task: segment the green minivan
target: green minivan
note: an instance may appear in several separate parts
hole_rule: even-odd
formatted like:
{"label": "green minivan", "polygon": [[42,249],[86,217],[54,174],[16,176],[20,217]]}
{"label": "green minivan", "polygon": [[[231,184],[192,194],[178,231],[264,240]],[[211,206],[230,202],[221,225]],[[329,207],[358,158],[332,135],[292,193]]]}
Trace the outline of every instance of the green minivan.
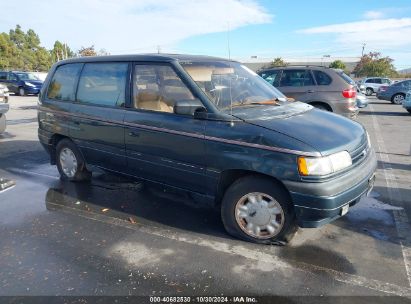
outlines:
{"label": "green minivan", "polygon": [[91,172],[96,168],[163,185],[188,192],[197,204],[219,208],[224,225],[228,233],[244,240],[260,243],[269,243],[288,240],[297,227],[318,227],[341,217],[369,191],[373,184],[377,162],[366,131],[362,125],[339,115],[319,110],[305,103],[288,101],[283,94],[241,63],[213,57],[184,55],[149,54],[76,58],[57,62],[50,71],[41,90],[38,109],[39,139],[49,154],[51,163],[57,166],[62,179],[77,182],[91,178]]}

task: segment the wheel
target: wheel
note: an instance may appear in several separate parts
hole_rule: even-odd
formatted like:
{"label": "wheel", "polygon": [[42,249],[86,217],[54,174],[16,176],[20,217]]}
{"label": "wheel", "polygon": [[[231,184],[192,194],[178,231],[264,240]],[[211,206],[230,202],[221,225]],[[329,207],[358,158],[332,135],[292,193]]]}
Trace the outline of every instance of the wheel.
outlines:
{"label": "wheel", "polygon": [[63,139],[58,142],[56,149],[56,162],[60,176],[62,180],[76,181],[80,181],[89,180],[91,177],[91,173],[86,168],[85,162],[80,152],[76,146],[71,140],[67,139]]}
{"label": "wheel", "polygon": [[296,223],[295,216],[289,195],[282,187],[275,182],[271,180],[257,176],[247,176],[236,181],[229,187],[224,195],[222,202],[221,211],[222,220],[226,230],[232,236],[248,241],[263,244],[272,244],[278,242],[288,242],[296,232],[298,228]]}
{"label": "wheel", "polygon": [[403,101],[405,98],[405,96],[403,94],[399,93],[397,94],[396,94],[392,97],[391,102],[394,104],[401,105]]}
{"label": "wheel", "polygon": [[322,104],[313,104],[311,105],[320,110],[326,111],[330,111],[330,109],[324,105]]}
{"label": "wheel", "polygon": [[0,134],[2,134],[6,129],[6,116],[4,114],[0,114]]}
{"label": "wheel", "polygon": [[366,95],[369,96],[373,94],[374,92],[375,91],[371,88],[366,88]]}
{"label": "wheel", "polygon": [[19,87],[18,91],[18,95],[21,96],[25,96],[26,94],[25,89],[23,87]]}

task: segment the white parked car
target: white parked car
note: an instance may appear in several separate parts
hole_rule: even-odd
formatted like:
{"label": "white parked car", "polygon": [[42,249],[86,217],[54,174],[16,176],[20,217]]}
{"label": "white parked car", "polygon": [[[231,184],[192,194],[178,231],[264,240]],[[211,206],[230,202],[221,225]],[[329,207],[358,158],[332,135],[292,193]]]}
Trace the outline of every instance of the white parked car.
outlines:
{"label": "white parked car", "polygon": [[0,84],[0,134],[4,132],[6,128],[6,118],[5,113],[9,110],[9,106],[8,102],[9,94],[8,90],[6,86]]}
{"label": "white parked car", "polygon": [[359,83],[359,86],[360,90],[366,89],[365,90],[365,94],[368,96],[378,92],[378,89],[382,86],[388,86],[392,84],[392,80],[388,78],[380,77],[365,77],[367,78],[363,78]]}

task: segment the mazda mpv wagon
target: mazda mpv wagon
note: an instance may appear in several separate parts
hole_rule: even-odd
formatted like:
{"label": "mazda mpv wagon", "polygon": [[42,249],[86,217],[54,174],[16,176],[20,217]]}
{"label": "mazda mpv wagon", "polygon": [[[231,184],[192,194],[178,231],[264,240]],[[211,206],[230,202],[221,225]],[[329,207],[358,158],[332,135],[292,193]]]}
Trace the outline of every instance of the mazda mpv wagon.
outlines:
{"label": "mazda mpv wagon", "polygon": [[365,129],[358,123],[335,114],[320,110],[301,102],[288,102],[285,96],[262,78],[240,63],[223,59],[201,56],[155,54],[78,58],[61,61],[53,66],[41,91],[38,110],[39,139],[50,156],[51,164],[56,164],[63,180],[80,181],[90,178],[93,167],[161,184],[189,192],[196,203],[220,208],[223,223],[228,233],[245,240],[263,243],[288,240],[297,227],[318,227],[342,216],[372,188],[376,166],[376,158]]}

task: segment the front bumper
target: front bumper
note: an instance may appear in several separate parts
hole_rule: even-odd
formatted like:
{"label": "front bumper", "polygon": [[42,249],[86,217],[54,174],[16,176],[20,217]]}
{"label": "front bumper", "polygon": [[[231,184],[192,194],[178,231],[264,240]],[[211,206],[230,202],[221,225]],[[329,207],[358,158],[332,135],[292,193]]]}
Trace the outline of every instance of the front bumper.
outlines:
{"label": "front bumper", "polygon": [[369,192],[373,185],[377,166],[377,162],[374,150],[372,148],[366,159],[359,165],[340,176],[324,182],[304,182],[284,181],[285,185],[290,192],[299,226],[305,228],[319,227],[332,221],[343,215],[342,208],[348,204],[352,206],[358,202],[361,197]]}
{"label": "front bumper", "polygon": [[27,94],[37,94],[35,95],[39,94],[39,93],[41,89],[41,87],[36,87],[38,86],[34,87],[28,86],[24,86],[24,89]]}

